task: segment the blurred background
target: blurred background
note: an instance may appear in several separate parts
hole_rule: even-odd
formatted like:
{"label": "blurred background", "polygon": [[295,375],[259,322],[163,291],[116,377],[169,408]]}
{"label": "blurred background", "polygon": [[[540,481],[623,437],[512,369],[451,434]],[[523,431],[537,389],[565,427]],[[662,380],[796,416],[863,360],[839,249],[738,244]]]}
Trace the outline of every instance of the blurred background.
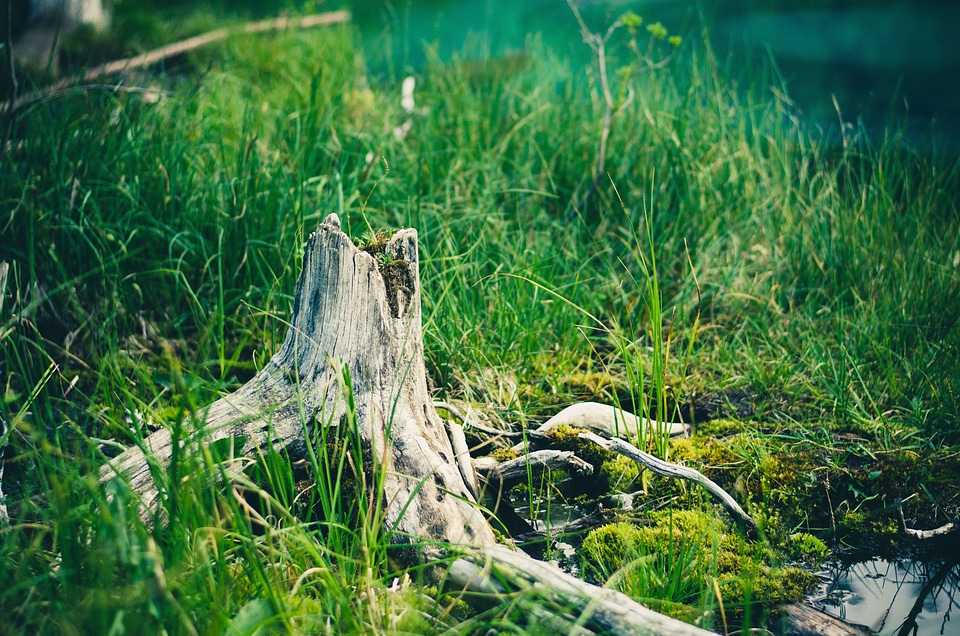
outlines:
{"label": "blurred background", "polygon": [[[692,46],[707,39],[722,58],[728,58],[732,77],[759,78],[761,66],[771,58],[780,77],[771,78],[797,103],[799,111],[823,126],[837,123],[834,95],[846,121],[863,116],[868,128],[876,129],[893,116],[909,116],[916,126],[926,126],[933,117],[942,122],[941,132],[955,137],[960,127],[960,4],[955,0],[650,0],[638,2],[583,2],[583,13],[596,31],[630,8],[649,22],[659,21]],[[564,0],[429,0],[391,3],[373,0],[353,3],[351,7],[364,36],[369,61],[376,62],[389,53],[401,65],[415,68],[423,62],[423,43],[432,43],[444,59],[454,54],[503,56],[524,48],[525,38],[538,33],[550,49],[577,63],[589,63],[589,53]]]}
{"label": "blurred background", "polygon": [[[707,41],[728,65],[732,77],[755,82],[761,77],[794,101],[798,115],[819,126],[837,125],[837,106],[846,122],[861,118],[867,130],[877,130],[894,119],[922,137],[936,120],[936,133],[955,147],[960,125],[960,2],[953,0],[683,0],[607,1],[590,0],[582,3],[583,14],[593,28],[599,30],[629,8],[649,22],[660,21],[673,33],[682,35],[688,48]],[[429,53],[443,60],[510,56],[524,51],[530,37],[537,37],[561,59],[580,66],[591,61],[565,0],[357,0],[345,3],[286,0],[210,0],[202,2],[167,0],[5,0],[0,22],[4,41],[10,40],[17,57],[33,56],[32,67],[48,74],[71,73],[84,66],[139,52],[218,25],[218,21],[256,19],[287,13],[300,14],[348,8],[361,35],[370,72],[393,78],[422,68]],[[62,35],[49,19],[61,3],[74,4],[68,10],[74,22],[90,21],[95,24],[78,27],[82,37]],[[4,70],[4,95],[9,94],[9,70]],[[50,55],[51,45],[59,38],[57,53]],[[41,36],[26,37],[30,30]]]}

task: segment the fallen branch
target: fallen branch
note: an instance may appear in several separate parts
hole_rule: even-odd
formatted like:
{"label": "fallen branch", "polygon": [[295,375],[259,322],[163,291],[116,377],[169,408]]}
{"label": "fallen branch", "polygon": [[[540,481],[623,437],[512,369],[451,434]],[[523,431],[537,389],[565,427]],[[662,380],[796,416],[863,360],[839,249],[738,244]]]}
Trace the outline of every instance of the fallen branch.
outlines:
{"label": "fallen branch", "polygon": [[447,434],[454,452],[454,458],[465,483],[474,499],[479,501],[480,491],[476,471],[471,459],[469,450],[462,427],[452,421],[444,420]]}
{"label": "fallen branch", "polygon": [[473,464],[485,485],[482,494],[487,505],[502,525],[504,530],[512,536],[527,535],[535,531],[529,522],[516,513],[506,494],[513,487],[524,482],[531,476],[538,476],[549,470],[570,470],[581,475],[592,475],[594,470],[593,466],[576,456],[572,451],[540,450],[502,463],[489,456],[473,460]]}
{"label": "fallen branch", "polygon": [[[569,426],[573,428],[581,429],[611,438],[641,439],[647,436],[667,433],[672,437],[688,434],[690,428],[687,424],[661,422],[641,417],[619,408],[594,402],[585,402],[568,406],[556,414],[536,429],[528,433],[529,439],[542,439],[545,434],[560,426]],[[512,447],[515,451],[522,452],[524,447],[522,442]]]}
{"label": "fallen branch", "polygon": [[951,522],[937,528],[930,530],[920,530],[909,528],[904,524],[903,528],[906,534],[912,537],[923,540],[945,536],[957,531],[960,527],[955,523]]}
{"label": "fallen branch", "polygon": [[504,490],[508,490],[514,486],[527,480],[530,474],[538,475],[548,470],[572,470],[579,475],[592,475],[594,471],[593,466],[578,457],[571,451],[547,450],[541,450],[504,462],[498,462],[491,458],[481,458],[474,460],[474,465],[477,471],[485,481],[491,484],[495,484]]}
{"label": "fallen branch", "polygon": [[[337,11],[298,18],[284,17],[248,23],[237,31],[223,28],[179,41],[133,57],[103,64],[88,70],[82,76],[82,82],[91,82],[107,75],[113,75],[147,67],[170,58],[225,39],[234,32],[249,34],[284,30],[292,28],[304,29],[350,22],[351,14],[347,11]],[[80,89],[73,85],[75,78],[69,78],[44,87],[38,92],[22,97],[14,101],[12,105],[8,103],[0,106],[0,115],[13,114],[45,99],[64,94],[63,90],[69,88]]]}
{"label": "fallen branch", "polygon": [[755,522],[725,490],[698,471],[694,469],[664,461],[640,450],[627,442],[616,438],[606,439],[591,433],[581,433],[580,437],[593,442],[605,449],[618,453],[632,459],[644,467],[662,476],[685,479],[698,484],[719,499],[724,506],[737,520],[745,526],[751,536],[758,536],[758,529]]}
{"label": "fallen branch", "polygon": [[780,611],[779,625],[775,632],[784,636],[873,636],[873,632],[868,628],[861,625],[853,624],[832,616],[815,608],[799,603],[795,603],[783,607]]}
{"label": "fallen branch", "polygon": [[441,401],[433,401],[434,408],[444,410],[461,421],[464,425],[481,432],[494,437],[504,437],[512,439],[521,439],[524,435],[524,431],[511,431],[499,429],[484,425],[470,417],[471,411],[468,407],[467,414],[463,414],[458,408],[447,402]]}
{"label": "fallen branch", "polygon": [[932,530],[919,530],[908,527],[904,516],[901,503],[897,500],[897,508],[899,515],[903,532],[909,536],[921,540],[926,540],[945,536],[957,531],[960,527],[957,523],[950,522]]}
{"label": "fallen branch", "polygon": [[606,524],[610,516],[601,509],[590,514],[559,524],[550,524],[548,531],[536,529],[514,537],[515,541],[520,544],[542,541],[552,537],[555,538],[562,535],[580,533]]}

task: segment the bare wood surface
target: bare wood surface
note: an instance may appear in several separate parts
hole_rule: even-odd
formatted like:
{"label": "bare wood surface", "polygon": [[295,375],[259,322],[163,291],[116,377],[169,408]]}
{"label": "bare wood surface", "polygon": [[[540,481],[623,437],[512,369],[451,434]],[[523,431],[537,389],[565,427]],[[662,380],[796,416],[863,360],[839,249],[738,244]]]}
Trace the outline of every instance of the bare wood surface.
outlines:
{"label": "bare wood surface", "polygon": [[[649,436],[650,434],[659,435],[665,431],[672,437],[689,433],[689,426],[682,423],[664,423],[641,417],[622,409],[609,405],[593,402],[583,402],[566,407],[538,427],[534,432],[542,435],[559,426],[564,425],[589,431],[607,437],[616,437],[635,440]],[[513,447],[518,452],[524,450],[521,442]]]}
{"label": "bare wood surface", "polygon": [[[284,30],[293,28],[304,29],[345,23],[351,20],[350,11],[335,11],[298,18],[283,17],[248,23],[238,30],[223,28],[185,39],[133,57],[102,64],[86,71],[82,77],[82,82],[92,82],[109,75],[113,75],[147,67],[170,58],[225,39],[234,32],[250,34]],[[68,78],[47,86],[35,93],[19,98],[12,103],[0,104],[0,115],[15,112],[45,98],[69,89],[76,90],[76,78]]]}
{"label": "bare wood surface", "polygon": [[9,264],[4,261],[0,263],[0,311],[3,308],[9,269]]}
{"label": "bare wood surface", "polygon": [[777,632],[783,636],[872,636],[873,632],[868,628],[864,626],[846,622],[807,605],[796,603],[785,606],[781,611],[780,628]]}
{"label": "bare wood surface", "polygon": [[547,450],[541,450],[504,462],[500,462],[488,457],[474,460],[474,466],[484,481],[495,485],[505,491],[518,484],[525,482],[530,474],[539,475],[548,470],[571,470],[580,475],[592,475],[594,471],[593,466],[578,457],[571,451]]}
{"label": "bare wood surface", "polygon": [[923,540],[946,536],[955,532],[960,528],[955,522],[950,522],[937,528],[929,530],[922,530],[910,528],[904,525],[904,530],[906,534],[917,539]]}
{"label": "bare wood surface", "polygon": [[954,522],[949,522],[939,527],[928,530],[921,530],[908,527],[903,512],[901,503],[898,499],[896,505],[901,523],[901,528],[905,534],[919,540],[926,540],[949,535],[960,529],[960,525]]}
{"label": "bare wood surface", "polygon": [[685,479],[698,484],[720,500],[723,505],[739,522],[743,523],[751,534],[755,536],[759,533],[754,521],[731,496],[717,484],[693,468],[667,462],[642,451],[625,441],[617,438],[604,439],[592,433],[581,433],[580,437],[593,442],[608,450],[616,452],[634,460],[642,466],[662,476]]}
{"label": "bare wood surface", "polygon": [[454,422],[445,419],[445,424],[447,432],[454,454],[457,466],[465,483],[469,489],[475,500],[479,500],[480,491],[477,474],[471,459],[468,445],[462,427]]}
{"label": "bare wood surface", "polygon": [[[126,59],[114,61],[88,70],[83,76],[85,81],[91,81],[103,75],[109,75],[150,66],[164,60],[227,38],[233,32],[225,27],[196,36]],[[238,32],[250,34],[284,30],[292,28],[304,29],[350,22],[351,14],[347,11],[338,11],[299,18],[282,17],[249,23],[242,27]]]}
{"label": "bare wood surface", "polygon": [[682,423],[661,422],[638,416],[628,411],[609,405],[593,402],[584,402],[568,406],[549,419],[535,430],[543,433],[561,425],[568,425],[572,427],[585,429],[599,434],[626,439],[635,439],[653,434],[658,435],[666,431],[671,437],[688,434],[690,426]]}
{"label": "bare wood surface", "polygon": [[461,421],[464,425],[493,437],[497,437],[501,436],[513,439],[519,439],[524,436],[524,432],[499,429],[485,425],[470,417],[471,411],[468,406],[468,410],[465,415],[454,405],[444,401],[434,401],[434,407],[438,409],[445,410],[453,416]]}
{"label": "bare wood surface", "polygon": [[[373,457],[355,458],[356,466],[370,460],[385,468],[385,524],[415,543],[423,540],[482,545],[494,543],[493,534],[458,469],[447,433],[429,398],[423,362],[417,232],[411,229],[397,231],[385,248],[390,264],[382,272],[373,256],[356,248],[340,229],[339,218],[332,213],[310,237],[305,251],[303,269],[297,284],[290,329],[281,348],[256,376],[234,393],[215,402],[200,414],[184,442],[209,444],[222,439],[238,440],[238,456],[255,456],[268,445],[287,449],[292,456],[303,455],[306,430],[315,425],[343,426],[348,412],[342,394],[342,370],[330,362],[339,360],[352,379],[358,431]],[[139,448],[130,448],[101,471],[101,481],[121,474],[146,503],[145,518],[149,520],[159,494],[148,459]],[[153,463],[165,467],[172,457],[173,443],[169,429],[160,429],[144,442]]]}

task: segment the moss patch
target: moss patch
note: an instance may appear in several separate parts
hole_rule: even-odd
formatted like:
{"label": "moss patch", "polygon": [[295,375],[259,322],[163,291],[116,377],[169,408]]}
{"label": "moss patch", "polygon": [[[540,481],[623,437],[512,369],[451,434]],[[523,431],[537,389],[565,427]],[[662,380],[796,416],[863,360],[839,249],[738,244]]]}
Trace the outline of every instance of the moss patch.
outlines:
{"label": "moss patch", "polygon": [[602,463],[600,469],[600,478],[603,489],[609,492],[630,492],[632,487],[640,480],[640,468],[636,462],[624,456],[617,456]]}
{"label": "moss patch", "polygon": [[499,462],[503,462],[513,460],[520,456],[519,453],[511,448],[499,448],[490,453],[490,457]]}
{"label": "moss patch", "polygon": [[[785,555],[761,544],[750,543],[730,530],[718,516],[707,512],[685,510],[660,512],[651,515],[650,526],[619,522],[591,531],[581,546],[581,564],[585,576],[599,582],[612,582],[619,589],[637,599],[666,598],[678,606],[666,611],[683,619],[690,607],[708,607],[713,603],[722,603],[729,621],[743,620],[747,603],[754,607],[754,617],[781,604],[801,601],[818,584],[814,576],[797,567],[775,567],[768,564],[783,560]],[[810,535],[796,537],[793,555],[804,553],[814,562],[814,555],[826,556],[826,546]]]}

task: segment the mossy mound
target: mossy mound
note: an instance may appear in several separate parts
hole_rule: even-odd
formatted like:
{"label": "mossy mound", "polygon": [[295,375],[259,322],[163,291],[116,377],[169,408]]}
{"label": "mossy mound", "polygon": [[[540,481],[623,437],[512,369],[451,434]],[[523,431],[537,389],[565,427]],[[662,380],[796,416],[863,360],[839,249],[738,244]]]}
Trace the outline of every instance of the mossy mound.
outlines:
{"label": "mossy mound", "polygon": [[730,530],[720,517],[707,512],[684,510],[654,513],[650,518],[650,525],[640,526],[631,523],[619,522],[594,530],[585,538],[580,551],[582,569],[585,576],[599,582],[609,582],[622,591],[645,602],[652,598],[669,599],[670,603],[660,609],[682,619],[689,619],[691,608],[702,608],[698,614],[721,605],[728,621],[742,620],[749,604],[753,616],[758,617],[782,604],[800,601],[817,586],[817,578],[798,567],[773,567],[769,565],[788,557],[806,556],[811,563],[827,554],[826,546],[810,535],[797,535],[791,544],[792,554],[781,554],[762,544],[750,543]]}
{"label": "mossy mound", "polygon": [[581,433],[588,432],[584,429],[573,427],[565,424],[561,424],[548,430],[546,434],[550,439],[550,447],[559,450],[572,451],[579,457],[595,467],[602,466],[603,462],[616,458],[616,454],[605,450],[596,444],[579,437]]}
{"label": "mossy mound", "polygon": [[630,492],[632,487],[640,481],[640,468],[636,462],[624,456],[617,456],[602,463],[600,469],[600,479],[604,490],[608,492]]}

